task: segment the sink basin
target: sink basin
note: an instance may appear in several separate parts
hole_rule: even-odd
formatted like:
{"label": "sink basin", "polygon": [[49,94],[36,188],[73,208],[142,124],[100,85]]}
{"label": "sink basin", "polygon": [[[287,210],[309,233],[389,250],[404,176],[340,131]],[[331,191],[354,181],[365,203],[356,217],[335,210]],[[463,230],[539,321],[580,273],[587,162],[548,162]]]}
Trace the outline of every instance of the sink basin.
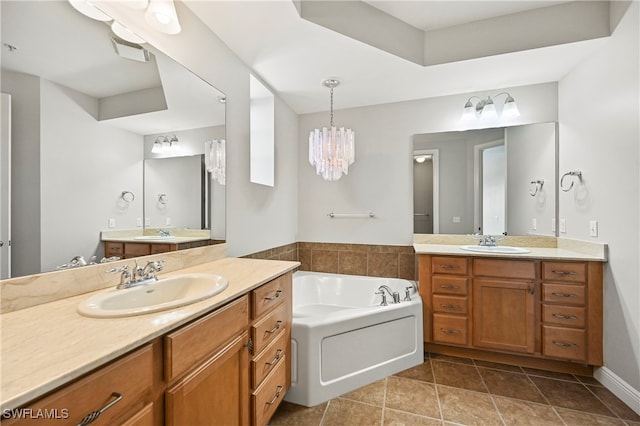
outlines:
{"label": "sink basin", "polygon": [[529,253],[530,250],[523,248],[519,247],[501,246],[488,246],[470,245],[460,246],[461,249],[469,251],[478,252],[489,253],[512,254],[516,254]]}
{"label": "sink basin", "polygon": [[134,237],[134,240],[149,240],[153,241],[160,240],[172,240],[176,238],[173,236],[163,236],[157,235],[155,236],[138,236]]}
{"label": "sink basin", "polygon": [[139,315],[166,310],[194,303],[221,293],[228,287],[228,280],[221,276],[213,274],[197,273],[192,273],[161,279],[153,283],[127,289],[118,290],[116,289],[93,295],[79,304],[78,311],[81,315],[92,317],[104,318],[123,317]]}

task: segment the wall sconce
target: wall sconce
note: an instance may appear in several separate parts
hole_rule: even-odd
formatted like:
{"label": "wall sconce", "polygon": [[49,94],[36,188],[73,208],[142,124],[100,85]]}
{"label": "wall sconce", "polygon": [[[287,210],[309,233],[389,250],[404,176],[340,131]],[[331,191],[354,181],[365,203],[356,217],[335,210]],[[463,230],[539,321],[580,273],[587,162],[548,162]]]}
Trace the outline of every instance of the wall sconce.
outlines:
{"label": "wall sconce", "polygon": [[[518,117],[520,113],[513,97],[508,92],[502,92],[493,96],[487,96],[485,100],[477,96],[473,96],[468,99],[464,107],[462,118],[463,120],[467,120],[475,118],[488,119],[494,119],[498,117],[497,111],[493,99],[502,95],[507,95],[502,110],[502,118],[511,118]],[[472,99],[477,99],[478,101],[474,106]]]}
{"label": "wall sconce", "polygon": [[156,137],[151,150],[151,153],[158,154],[177,153],[179,150],[178,142],[179,142],[178,138],[174,134],[170,137],[161,135],[161,136]]}

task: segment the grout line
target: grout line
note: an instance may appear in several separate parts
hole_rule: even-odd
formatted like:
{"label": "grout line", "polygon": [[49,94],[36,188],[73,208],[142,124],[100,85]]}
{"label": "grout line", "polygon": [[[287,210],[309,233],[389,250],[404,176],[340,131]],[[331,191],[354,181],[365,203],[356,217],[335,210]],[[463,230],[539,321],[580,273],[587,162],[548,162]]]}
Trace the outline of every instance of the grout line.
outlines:
{"label": "grout line", "polygon": [[440,400],[440,396],[438,390],[438,386],[434,367],[433,366],[433,361],[431,357],[431,354],[429,354],[429,360],[431,371],[432,371],[434,388],[439,411],[442,424],[444,424],[445,420],[444,419],[444,415],[442,407],[442,404]]}
{"label": "grout line", "polygon": [[502,414],[498,408],[493,396],[482,375],[480,371],[480,367],[477,366],[474,359],[472,359],[473,365],[475,368],[476,372],[480,378],[483,385],[489,396],[491,402],[499,418],[503,425],[506,425],[506,423],[502,415]]}
{"label": "grout line", "polygon": [[322,425],[327,414],[327,412],[331,403],[331,401],[330,399],[327,403],[327,406],[326,406],[322,416],[320,422],[318,426],[322,426]]}
{"label": "grout line", "polygon": [[[587,390],[590,393],[597,399],[617,418],[623,421],[627,420],[625,419],[624,419],[615,411],[611,408],[609,404],[608,404],[591,390],[590,387],[583,383],[581,383]],[[604,416],[607,417],[612,417],[610,416]]]}
{"label": "grout line", "polygon": [[387,390],[388,382],[388,378],[387,376],[384,380],[383,397],[382,405],[381,420],[381,426],[384,426],[384,422],[386,407]]}

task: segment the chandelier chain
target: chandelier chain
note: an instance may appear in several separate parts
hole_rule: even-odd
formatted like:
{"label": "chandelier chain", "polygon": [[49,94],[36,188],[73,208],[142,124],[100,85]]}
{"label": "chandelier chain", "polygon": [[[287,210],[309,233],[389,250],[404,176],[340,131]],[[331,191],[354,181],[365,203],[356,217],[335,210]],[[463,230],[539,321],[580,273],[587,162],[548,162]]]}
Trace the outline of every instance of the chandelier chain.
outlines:
{"label": "chandelier chain", "polygon": [[333,104],[333,93],[334,89],[332,85],[330,88],[330,127],[334,127],[334,123]]}

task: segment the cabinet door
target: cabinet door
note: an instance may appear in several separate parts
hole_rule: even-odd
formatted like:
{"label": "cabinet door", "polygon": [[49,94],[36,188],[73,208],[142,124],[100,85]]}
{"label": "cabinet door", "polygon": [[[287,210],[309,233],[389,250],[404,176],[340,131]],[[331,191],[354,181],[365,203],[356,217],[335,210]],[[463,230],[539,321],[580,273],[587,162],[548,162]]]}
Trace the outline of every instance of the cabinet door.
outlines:
{"label": "cabinet door", "polygon": [[249,425],[249,353],[247,347],[249,334],[245,332],[240,336],[169,390],[166,394],[166,413],[165,424],[171,426],[194,425]]}
{"label": "cabinet door", "polygon": [[490,348],[509,351],[533,353],[535,349],[535,288],[533,283],[518,281],[507,281],[483,279],[475,279],[473,283],[473,345],[479,347]]}

